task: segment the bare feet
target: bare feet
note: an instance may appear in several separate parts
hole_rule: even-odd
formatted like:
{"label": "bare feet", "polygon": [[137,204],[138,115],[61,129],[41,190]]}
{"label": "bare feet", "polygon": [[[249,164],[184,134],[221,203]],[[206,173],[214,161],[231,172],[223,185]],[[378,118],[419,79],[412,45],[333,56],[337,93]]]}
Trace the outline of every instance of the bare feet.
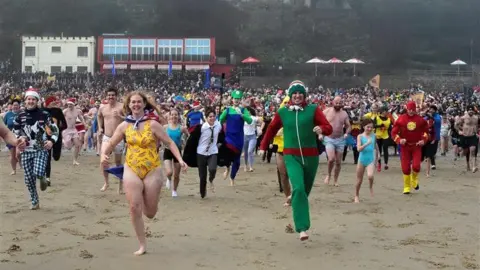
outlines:
{"label": "bare feet", "polygon": [[305,241],[308,240],[309,237],[307,233],[305,232],[300,232],[300,239],[301,241]]}
{"label": "bare feet", "polygon": [[73,165],[75,166],[79,166],[81,164],[79,162],[75,161],[73,161]]}
{"label": "bare feet", "polygon": [[475,166],[472,171],[472,173],[476,173],[478,170],[477,166],[476,168]]}
{"label": "bare feet", "polygon": [[339,185],[336,181],[334,184],[335,187],[339,187]]}
{"label": "bare feet", "polygon": [[371,197],[374,197],[374,193],[373,188],[370,188],[370,193]]}
{"label": "bare feet", "polygon": [[325,180],[324,181],[325,184],[328,185],[329,185],[330,181],[330,176],[326,176]]}
{"label": "bare feet", "polygon": [[146,252],[146,248],[143,246],[141,246],[140,249],[135,252],[134,253],[135,256],[140,256],[145,254]]}
{"label": "bare feet", "polygon": [[291,206],[291,196],[292,195],[288,196],[286,202],[284,204],[285,207],[287,207]]}
{"label": "bare feet", "polygon": [[230,179],[230,186],[235,186],[235,184],[234,180]]}
{"label": "bare feet", "polygon": [[426,173],[426,178],[430,178],[430,174],[428,173]]}
{"label": "bare feet", "polygon": [[101,192],[105,192],[108,188],[109,186],[109,184],[104,184],[104,185],[100,190]]}
{"label": "bare feet", "polygon": [[118,194],[119,195],[120,195],[124,194],[123,189],[122,181],[121,183],[120,181],[117,192]]}
{"label": "bare feet", "polygon": [[355,196],[354,201],[354,203],[360,203],[359,197],[357,196]]}
{"label": "bare feet", "polygon": [[244,172],[247,172],[248,170],[246,166],[244,168]]}
{"label": "bare feet", "polygon": [[226,170],[223,174],[223,179],[226,180],[228,176],[228,170]]}
{"label": "bare feet", "polygon": [[253,172],[254,170],[255,169],[251,168],[247,171],[249,172]]}
{"label": "bare feet", "polygon": [[16,175],[16,171],[14,171],[16,170],[12,171],[10,175]]}

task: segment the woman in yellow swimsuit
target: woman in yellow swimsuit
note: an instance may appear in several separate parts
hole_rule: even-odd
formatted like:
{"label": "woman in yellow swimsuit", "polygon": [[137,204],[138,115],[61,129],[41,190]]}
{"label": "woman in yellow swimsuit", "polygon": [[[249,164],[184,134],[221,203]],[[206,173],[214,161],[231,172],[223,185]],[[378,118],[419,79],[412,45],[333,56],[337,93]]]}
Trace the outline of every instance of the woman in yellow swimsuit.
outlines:
{"label": "woman in yellow swimsuit", "polygon": [[123,183],[126,196],[130,206],[130,214],[132,221],[140,246],[139,250],[134,253],[136,255],[143,255],[146,251],[146,242],[144,224],[142,217],[142,212],[147,217],[151,219],[156,215],[158,208],[159,195],[164,182],[164,176],[160,166],[160,161],[157,149],[157,140],[161,141],[167,146],[178,161],[181,167],[186,170],[187,166],[183,160],[181,155],[176,145],[165,132],[161,124],[149,117],[148,112],[155,109],[144,94],[139,92],[132,92],[126,98],[124,107],[125,115],[127,115],[126,121],[120,124],[109,142],[102,152],[101,163],[108,166],[110,155],[116,145],[126,138],[127,150],[123,176]]}

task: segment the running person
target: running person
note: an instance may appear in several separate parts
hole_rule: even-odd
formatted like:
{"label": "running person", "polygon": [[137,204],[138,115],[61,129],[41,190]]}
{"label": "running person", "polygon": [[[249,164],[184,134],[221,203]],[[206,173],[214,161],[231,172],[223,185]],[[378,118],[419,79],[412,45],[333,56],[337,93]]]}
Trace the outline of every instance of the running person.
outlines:
{"label": "running person", "polygon": [[[479,119],[474,113],[474,107],[470,105],[467,108],[467,113],[458,119],[455,126],[461,136],[463,136],[461,146],[463,148],[463,152],[466,158],[467,167],[467,171],[471,171],[474,173],[478,170],[477,165],[476,153],[478,145],[479,140],[477,136],[478,131]],[[472,160],[473,166],[470,161]]]}
{"label": "running person", "polygon": [[[178,197],[177,190],[180,179],[180,171],[181,167],[178,161],[173,154],[169,148],[165,148],[163,155],[163,160],[165,164],[166,184],[166,188],[169,189],[171,188],[171,180],[173,175],[173,180],[172,197]],[[175,109],[171,109],[169,113],[168,124],[164,126],[164,128],[167,134],[175,143],[180,152],[182,148],[182,134],[188,135],[188,131],[187,128],[181,126],[181,123],[178,111]]]}
{"label": "running person", "polygon": [[362,121],[362,127],[365,131],[357,137],[357,148],[359,152],[359,157],[356,171],[357,179],[354,202],[359,203],[360,202],[359,195],[360,189],[362,184],[365,171],[367,171],[367,177],[369,181],[370,194],[373,198],[373,189],[374,177],[375,161],[379,159],[379,147],[376,143],[376,135],[372,133],[374,128],[373,123],[374,123],[371,119],[367,118]]}
{"label": "running person", "polygon": [[26,92],[25,97],[25,110],[20,112],[14,120],[14,125],[13,130],[17,138],[21,138],[27,141],[26,147],[21,154],[21,161],[24,172],[24,177],[25,183],[29,191],[31,200],[31,210],[40,209],[39,200],[36,187],[36,180],[40,179],[40,190],[45,191],[48,185],[45,175],[45,170],[48,157],[48,152],[53,146],[58,139],[59,133],[58,128],[47,111],[38,108],[38,103],[40,99],[40,95],[33,88],[29,88]]}
{"label": "running person", "polygon": [[[15,99],[11,101],[11,111],[8,111],[4,116],[4,120],[3,118],[4,123],[7,127],[9,130],[13,130],[14,124],[14,120],[20,111],[20,100],[15,100]],[[16,166],[18,162],[17,156],[17,152],[15,147],[9,144],[7,144],[7,148],[9,149],[10,153],[10,162],[12,169],[12,171],[10,175],[15,175],[16,173]]]}
{"label": "running person", "polygon": [[59,138],[55,143],[52,148],[48,153],[48,157],[46,171],[46,180],[49,187],[51,184],[51,164],[52,156],[55,161],[59,160],[61,156],[62,144],[62,132],[66,129],[67,125],[65,117],[62,111],[59,107],[59,104],[55,96],[51,96],[45,100],[45,110],[49,112],[52,118],[52,119],[59,129]]}
{"label": "running person", "polygon": [[164,181],[164,177],[160,165],[160,160],[157,148],[157,140],[160,140],[167,145],[179,162],[180,166],[186,170],[186,166],[175,143],[165,132],[160,124],[146,115],[149,110],[153,110],[154,106],[148,102],[147,98],[143,93],[137,92],[132,92],[125,98],[125,111],[127,115],[127,121],[122,122],[116,129],[112,137],[104,145],[101,157],[101,165],[107,168],[111,153],[117,144],[126,139],[128,149],[124,165],[123,180],[126,196],[130,206],[130,214],[140,247],[134,254],[139,255],[145,254],[147,250],[144,223],[142,216],[142,212],[148,218],[152,219],[156,214],[158,209],[159,195]]}
{"label": "running person", "polygon": [[290,99],[289,104],[277,111],[262,141],[259,154],[262,154],[267,149],[270,142],[277,133],[280,128],[284,127],[284,159],[292,187],[292,206],[295,229],[301,241],[306,241],[309,237],[307,233],[310,227],[310,218],[308,197],[312,189],[318,167],[319,157],[319,153],[317,147],[317,136],[323,134],[327,136],[332,133],[332,127],[318,106],[314,105],[307,105],[306,100],[307,93],[304,84],[300,81],[295,81],[290,84],[288,92]]}

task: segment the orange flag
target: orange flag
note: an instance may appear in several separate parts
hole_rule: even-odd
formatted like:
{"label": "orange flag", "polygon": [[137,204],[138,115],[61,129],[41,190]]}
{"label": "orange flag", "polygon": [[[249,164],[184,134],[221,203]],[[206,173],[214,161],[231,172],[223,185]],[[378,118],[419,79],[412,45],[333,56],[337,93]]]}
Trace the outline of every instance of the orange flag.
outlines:
{"label": "orange flag", "polygon": [[378,89],[380,88],[380,75],[378,74],[370,80],[369,83],[370,86]]}

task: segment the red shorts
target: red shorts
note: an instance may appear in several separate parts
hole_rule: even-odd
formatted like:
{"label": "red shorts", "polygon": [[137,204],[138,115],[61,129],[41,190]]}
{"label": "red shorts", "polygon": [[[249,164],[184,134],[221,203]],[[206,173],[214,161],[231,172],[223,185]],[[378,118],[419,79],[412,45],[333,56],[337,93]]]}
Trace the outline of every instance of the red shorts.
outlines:
{"label": "red shorts", "polygon": [[75,127],[78,133],[82,133],[86,132],[86,129],[84,124],[76,124]]}

